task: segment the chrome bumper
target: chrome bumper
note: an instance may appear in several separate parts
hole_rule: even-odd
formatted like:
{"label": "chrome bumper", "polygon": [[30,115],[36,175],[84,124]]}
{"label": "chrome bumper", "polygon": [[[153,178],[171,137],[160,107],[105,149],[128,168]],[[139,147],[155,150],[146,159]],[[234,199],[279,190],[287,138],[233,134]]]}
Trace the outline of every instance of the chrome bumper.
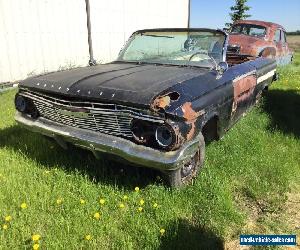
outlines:
{"label": "chrome bumper", "polygon": [[68,142],[80,147],[87,149],[93,152],[96,157],[98,156],[99,152],[103,152],[116,155],[138,166],[144,166],[161,170],[173,170],[179,168],[181,163],[187,160],[194,155],[198,148],[198,138],[183,145],[179,150],[167,152],[157,150],[137,144],[125,139],[109,135],[63,125],[53,122],[43,118],[33,119],[21,113],[17,112],[15,118],[18,123],[29,130],[54,138],[60,145],[64,146]]}

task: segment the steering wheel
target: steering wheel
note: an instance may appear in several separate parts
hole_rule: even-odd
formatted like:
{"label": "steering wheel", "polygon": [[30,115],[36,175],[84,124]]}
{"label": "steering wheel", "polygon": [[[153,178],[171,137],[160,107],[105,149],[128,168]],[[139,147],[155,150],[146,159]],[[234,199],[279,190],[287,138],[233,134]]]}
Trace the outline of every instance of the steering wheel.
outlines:
{"label": "steering wheel", "polygon": [[201,55],[205,55],[209,57],[210,57],[206,51],[199,51],[197,52],[196,52],[190,56],[189,61],[191,61],[193,57],[194,57],[199,54],[199,55],[203,54]]}

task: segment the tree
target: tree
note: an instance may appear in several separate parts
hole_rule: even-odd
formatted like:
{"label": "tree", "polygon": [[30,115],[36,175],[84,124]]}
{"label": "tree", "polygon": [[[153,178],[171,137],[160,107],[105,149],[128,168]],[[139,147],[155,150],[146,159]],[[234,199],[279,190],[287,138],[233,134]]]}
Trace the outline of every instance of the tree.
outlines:
{"label": "tree", "polygon": [[232,23],[227,23],[225,24],[228,28],[232,28],[231,27],[234,21],[241,20],[245,19],[252,16],[248,14],[245,13],[250,10],[250,7],[246,5],[246,4],[248,0],[235,0],[235,5],[230,7],[231,13],[229,13],[230,17],[231,17]]}

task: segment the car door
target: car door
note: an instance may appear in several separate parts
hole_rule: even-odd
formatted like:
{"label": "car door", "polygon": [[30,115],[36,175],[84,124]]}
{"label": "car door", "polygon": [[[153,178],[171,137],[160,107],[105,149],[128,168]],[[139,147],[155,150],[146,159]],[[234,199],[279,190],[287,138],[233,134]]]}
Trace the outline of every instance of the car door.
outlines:
{"label": "car door", "polygon": [[240,116],[245,113],[248,108],[253,104],[256,98],[256,91],[255,91],[257,83],[256,68],[250,63],[252,62],[248,62],[241,65],[232,66],[233,71],[235,67],[240,73],[237,76],[233,78],[232,82],[233,88],[233,100],[231,113],[231,117],[232,123],[239,119]]}
{"label": "car door", "polygon": [[281,30],[279,29],[277,29],[274,36],[274,41],[276,48],[276,59],[278,62],[281,61],[282,54],[283,50],[281,40]]}
{"label": "car door", "polygon": [[286,35],[285,31],[281,30],[281,37],[282,53],[282,60],[281,58],[282,64],[286,64],[290,63],[291,59],[290,56],[290,52],[287,41],[286,36]]}

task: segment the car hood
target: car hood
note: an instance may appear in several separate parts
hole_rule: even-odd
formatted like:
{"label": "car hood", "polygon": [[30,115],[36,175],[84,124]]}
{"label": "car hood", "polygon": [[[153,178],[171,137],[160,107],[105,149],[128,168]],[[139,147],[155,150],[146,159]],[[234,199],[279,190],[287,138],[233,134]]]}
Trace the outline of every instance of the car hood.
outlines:
{"label": "car hood", "polygon": [[192,79],[205,77],[204,84],[208,84],[207,75],[211,71],[207,69],[175,66],[142,64],[141,65],[129,63],[111,63],[107,64],[80,68],[64,71],[46,74],[26,79],[20,83],[20,87],[24,87],[43,92],[85,99],[109,102],[147,105],[151,105],[151,103],[156,96],[179,84],[183,84]]}

